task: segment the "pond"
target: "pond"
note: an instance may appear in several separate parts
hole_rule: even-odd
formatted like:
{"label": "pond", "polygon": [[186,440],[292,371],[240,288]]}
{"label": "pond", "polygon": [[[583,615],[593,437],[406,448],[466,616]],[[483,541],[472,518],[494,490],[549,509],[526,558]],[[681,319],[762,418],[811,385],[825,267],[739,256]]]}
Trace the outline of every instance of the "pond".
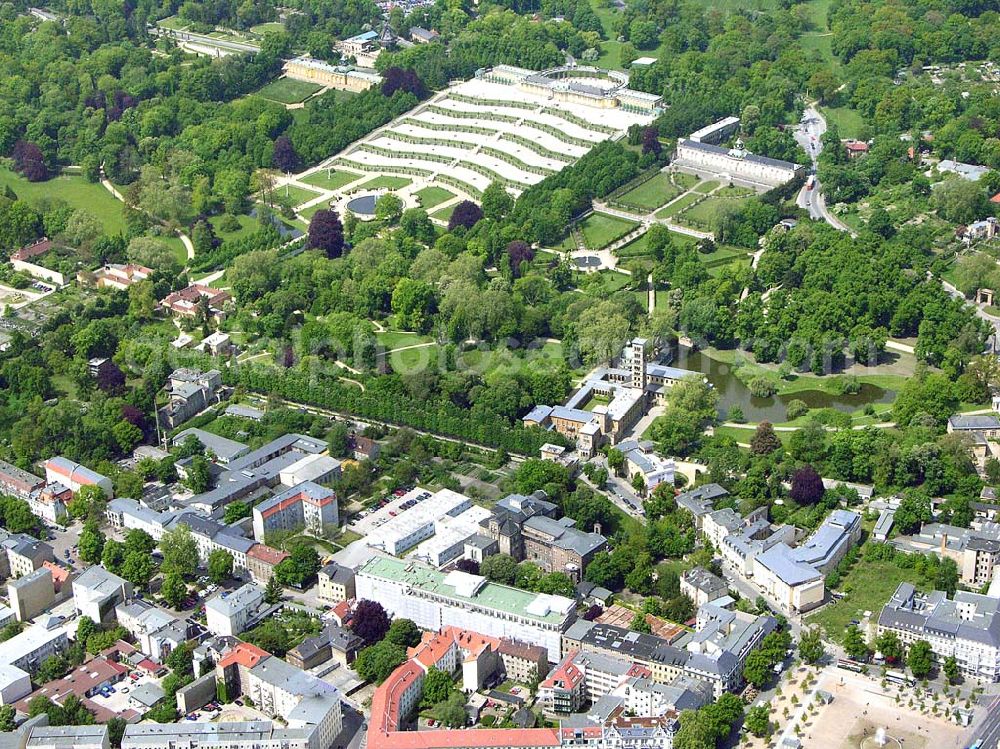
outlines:
{"label": "pond", "polygon": [[366,216],[374,216],[377,197],[373,193],[354,198],[347,203],[347,208],[356,214]]}
{"label": "pond", "polygon": [[839,411],[850,412],[863,408],[867,404],[891,403],[896,395],[894,391],[884,389],[864,382],[856,394],[835,395],[819,390],[809,390],[763,398],[752,396],[746,386],[734,375],[732,366],[711,358],[696,350],[678,345],[673,365],[681,368],[703,373],[720,394],[719,406],[720,414],[725,419],[731,406],[739,406],[748,422],[758,422],[764,420],[775,422],[785,422],[787,405],[791,400],[801,400],[810,408],[833,408]]}

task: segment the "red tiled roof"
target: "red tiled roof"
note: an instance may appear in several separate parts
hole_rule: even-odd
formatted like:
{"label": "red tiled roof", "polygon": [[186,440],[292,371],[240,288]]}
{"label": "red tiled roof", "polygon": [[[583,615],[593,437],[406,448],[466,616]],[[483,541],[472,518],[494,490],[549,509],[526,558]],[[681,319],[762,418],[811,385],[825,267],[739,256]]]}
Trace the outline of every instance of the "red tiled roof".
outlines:
{"label": "red tiled roof", "polygon": [[995,203],[1000,203],[1000,192],[997,193],[990,198],[990,202]]}
{"label": "red tiled roof", "polygon": [[155,674],[164,669],[164,666],[149,658],[145,658],[137,664],[137,667],[142,669],[152,674]]}
{"label": "red tiled roof", "polygon": [[254,667],[262,660],[270,656],[270,653],[250,643],[241,642],[219,660],[218,666],[224,669],[232,665],[237,664],[249,669]]}
{"label": "red tiled roof", "polygon": [[43,238],[14,252],[11,256],[11,260],[27,260],[31,258],[37,257],[49,251],[55,244],[47,238]]}
{"label": "red tiled roof", "polygon": [[282,561],[290,556],[287,552],[278,550],[264,544],[258,543],[252,547],[247,553],[247,557],[260,561],[271,566],[275,566]]}
{"label": "red tiled roof", "polygon": [[51,572],[55,588],[58,590],[62,584],[69,578],[69,571],[54,563],[46,560],[47,561],[43,561],[42,566]]}
{"label": "red tiled roof", "polygon": [[415,653],[411,657],[422,666],[426,669],[437,666],[449,653],[455,647],[454,638],[438,635],[414,649]]}
{"label": "red tiled roof", "polygon": [[846,144],[846,148],[851,151],[866,152],[869,150],[868,144],[862,141],[851,141]]}
{"label": "red tiled roof", "polygon": [[651,670],[647,667],[637,663],[633,663],[627,673],[627,677],[644,677],[648,678],[652,676]]}
{"label": "red tiled roof", "polygon": [[162,302],[166,306],[172,306],[179,302],[195,303],[203,297],[207,297],[210,305],[215,306],[232,298],[228,292],[205,285],[201,284],[191,284],[189,286],[174,292],[165,297]]}
{"label": "red tiled roof", "polygon": [[502,654],[533,661],[538,661],[543,658],[547,658],[547,651],[539,646],[515,640],[507,639],[502,639],[498,647],[498,652]]}
{"label": "red tiled roof", "polygon": [[74,695],[82,699],[93,689],[108,682],[115,683],[121,680],[130,670],[118,662],[99,656],[86,662],[74,669],[65,677],[51,681],[43,685],[17,703],[17,709],[27,713],[27,705],[34,697],[43,696],[60,705],[67,695]]}
{"label": "red tiled roof", "polygon": [[579,651],[574,650],[569,652],[562,661],[545,680],[540,683],[539,687],[570,689],[574,688],[583,678],[583,672],[572,662]]}
{"label": "red tiled roof", "polygon": [[372,749],[462,749],[471,746],[487,749],[526,749],[534,747],[560,747],[560,740],[556,729],[471,729],[416,731],[402,731],[374,737],[371,728],[368,733],[368,746]]}
{"label": "red tiled roof", "polygon": [[[461,749],[472,746],[487,749],[525,749],[537,747],[557,747],[561,744],[558,732],[553,729],[479,729],[400,731],[400,702],[408,690],[418,688],[425,672],[415,658],[401,665],[376,689],[371,702],[371,717],[367,734],[367,749]],[[440,647],[458,646],[464,650],[467,644],[470,649],[494,644],[498,640],[473,632],[450,627],[439,634],[424,637],[422,645],[417,648],[429,653]]]}

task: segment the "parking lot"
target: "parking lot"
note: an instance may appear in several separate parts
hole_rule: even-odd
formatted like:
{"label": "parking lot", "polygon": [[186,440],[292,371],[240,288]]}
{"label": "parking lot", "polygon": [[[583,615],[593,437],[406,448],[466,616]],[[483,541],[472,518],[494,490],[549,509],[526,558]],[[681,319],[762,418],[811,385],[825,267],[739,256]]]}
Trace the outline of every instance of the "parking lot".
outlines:
{"label": "parking lot", "polygon": [[387,503],[373,511],[364,511],[369,514],[363,516],[359,515],[349,526],[350,529],[362,535],[368,535],[394,517],[418,504],[418,500],[406,498],[406,491],[398,489],[391,495],[391,499]]}
{"label": "parking lot", "polygon": [[[111,687],[114,691],[105,696],[99,693],[94,695],[90,698],[94,703],[116,713],[120,713],[128,709],[138,709],[141,713],[145,708],[138,708],[130,703],[130,695],[138,686],[150,683],[160,685],[160,680],[144,674],[135,679],[128,677]],[[141,672],[132,672],[136,674]]]}

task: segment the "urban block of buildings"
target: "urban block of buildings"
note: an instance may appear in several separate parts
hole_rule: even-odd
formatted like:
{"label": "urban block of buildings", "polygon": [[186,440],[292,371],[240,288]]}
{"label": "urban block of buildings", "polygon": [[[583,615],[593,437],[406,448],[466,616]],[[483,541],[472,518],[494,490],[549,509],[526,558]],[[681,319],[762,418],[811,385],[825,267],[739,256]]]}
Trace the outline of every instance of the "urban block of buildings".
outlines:
{"label": "urban block of buildings", "polygon": [[566,630],[562,639],[562,656],[573,652],[596,653],[624,659],[649,670],[649,678],[655,683],[668,685],[681,676],[705,684],[715,698],[725,692],[738,690],[743,684],[742,672],[747,655],[758,646],[766,635],[776,630],[777,622],[773,617],[750,615],[707,604],[698,609],[697,629],[671,642],[664,638],[633,631],[624,627],[579,620]]}
{"label": "urban block of buildings", "polygon": [[32,513],[48,523],[56,523],[67,514],[66,504],[70,501],[73,493],[69,487],[58,481],[51,482],[4,461],[0,461],[0,492],[21,499],[27,503]]}
{"label": "urban block of buildings", "polygon": [[861,516],[855,512],[837,509],[831,512],[816,531],[798,547],[793,548],[783,543],[775,544],[755,557],[752,582],[784,610],[790,612],[805,612],[821,604],[825,596],[824,576],[834,569],[850,548],[861,540]]}
{"label": "urban block of buildings", "polygon": [[986,595],[957,591],[951,601],[942,590],[921,595],[910,583],[901,583],[878,617],[878,635],[893,631],[906,647],[920,639],[929,643],[939,664],[949,657],[954,656],[960,672],[966,677],[992,682],[1000,681],[1000,599]]}
{"label": "urban block of buildings", "polygon": [[366,738],[369,749],[462,749],[467,746],[494,749],[526,749],[530,747],[615,747],[619,749],[670,749],[678,726],[677,714],[672,712],[659,717],[649,716],[627,717],[623,704],[592,721],[582,715],[584,721],[572,727],[548,728],[489,728],[463,731],[438,728],[415,731],[403,731],[406,718],[420,701],[425,674],[433,667],[462,677],[463,688],[470,690],[496,676],[497,668],[505,668],[504,660],[496,658],[497,646],[493,638],[471,630],[450,628],[437,633],[428,633],[421,644],[410,652],[410,660],[401,665],[375,690],[371,705],[372,709]]}
{"label": "urban block of buildings", "polygon": [[500,553],[509,555],[520,561],[525,560],[533,562],[546,572],[562,572],[579,582],[585,568],[598,553],[607,549],[606,538],[599,533],[576,529],[569,518],[556,519],[558,508],[554,503],[547,501],[545,493],[540,491],[529,497],[515,494],[509,495],[497,502],[491,515],[481,522],[479,533],[495,542]]}
{"label": "urban block of buildings", "polygon": [[492,637],[515,639],[545,648],[553,661],[559,657],[561,635],[575,619],[576,601],[561,596],[535,593],[489,582],[484,577],[459,571],[445,573],[419,562],[385,557],[375,557],[357,570],[355,581],[358,598],[379,601],[392,616],[409,618],[422,629],[438,631],[447,626],[462,626]]}
{"label": "urban block of buildings", "polygon": [[937,523],[925,523],[917,534],[894,537],[890,542],[899,550],[911,553],[931,553],[954,560],[958,567],[961,580],[966,585],[978,588],[993,581],[995,568],[1000,564],[1000,524],[990,522],[976,523],[976,528],[966,528]]}
{"label": "urban block of buildings", "polygon": [[[646,339],[635,338],[624,347],[614,367],[596,369],[562,406],[537,405],[522,420],[525,425],[554,430],[574,443],[580,456],[591,457],[606,441],[615,446],[624,440],[628,432],[652,405],[663,401],[666,390],[674,384],[697,373],[649,361],[650,345]],[[589,410],[585,407],[596,397],[607,400]]]}
{"label": "urban block of buildings", "polygon": [[[253,522],[254,536],[258,541],[263,542],[267,534],[279,530],[302,529],[311,534],[320,537],[336,530],[339,523],[337,496],[331,489],[319,485],[311,481],[304,481],[259,503],[253,507]],[[303,460],[312,461],[313,459],[328,460],[337,463],[337,470],[339,474],[339,462],[323,456],[308,455]]]}

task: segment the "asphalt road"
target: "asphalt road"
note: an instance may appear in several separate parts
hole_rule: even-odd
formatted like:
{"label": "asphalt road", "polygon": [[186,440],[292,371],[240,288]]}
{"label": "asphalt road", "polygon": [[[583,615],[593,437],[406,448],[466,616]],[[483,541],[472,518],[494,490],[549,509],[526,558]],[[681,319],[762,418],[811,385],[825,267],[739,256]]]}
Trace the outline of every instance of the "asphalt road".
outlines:
{"label": "asphalt road", "polygon": [[[810,105],[804,111],[801,121],[796,127],[793,134],[797,142],[811,158],[812,162],[810,173],[815,177],[818,158],[822,150],[822,137],[827,128],[827,123],[821,114]],[[813,220],[824,221],[840,231],[847,231],[854,236],[854,232],[828,210],[819,180],[815,179],[812,191],[803,187],[799,194],[797,201],[798,206],[808,211],[809,215]]]}
{"label": "asphalt road", "polygon": [[977,741],[979,749],[997,749],[1000,745],[1000,696],[992,701],[987,709],[987,716],[985,720],[979,727],[975,733],[975,739],[969,746],[975,746]]}
{"label": "asphalt road", "polygon": [[[815,175],[818,157],[822,149],[822,136],[826,130],[826,121],[815,109],[809,107],[804,110],[802,119],[793,134],[796,141],[812,159],[810,173]],[[821,202],[817,199],[819,195],[819,187],[818,182],[812,191],[803,188],[798,199],[799,206],[807,210],[811,218],[815,220],[826,220]]]}

